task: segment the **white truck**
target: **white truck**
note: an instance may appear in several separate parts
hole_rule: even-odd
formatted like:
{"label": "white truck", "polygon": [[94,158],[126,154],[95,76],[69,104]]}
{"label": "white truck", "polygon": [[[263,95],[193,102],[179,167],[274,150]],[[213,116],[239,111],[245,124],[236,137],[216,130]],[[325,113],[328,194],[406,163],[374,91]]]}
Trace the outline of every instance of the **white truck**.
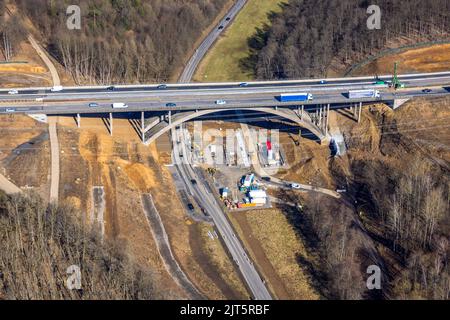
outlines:
{"label": "white truck", "polygon": [[348,97],[349,99],[364,98],[378,98],[380,97],[380,93],[379,90],[372,89],[368,89],[366,90],[349,90],[348,93]]}
{"label": "white truck", "polygon": [[58,86],[54,86],[50,89],[51,91],[52,92],[56,92],[64,90],[62,89],[64,88],[60,85],[56,85]]}
{"label": "white truck", "polygon": [[128,105],[124,103],[113,103],[112,106],[113,109],[119,109],[128,108]]}

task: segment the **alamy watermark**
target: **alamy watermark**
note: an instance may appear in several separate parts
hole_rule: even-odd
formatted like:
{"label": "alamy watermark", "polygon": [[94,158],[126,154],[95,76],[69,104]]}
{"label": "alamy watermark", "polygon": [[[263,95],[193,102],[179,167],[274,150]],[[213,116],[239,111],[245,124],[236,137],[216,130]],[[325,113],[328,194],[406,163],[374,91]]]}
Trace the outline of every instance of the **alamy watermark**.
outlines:
{"label": "alamy watermark", "polygon": [[370,15],[367,20],[366,24],[368,29],[370,30],[381,29],[381,10],[379,6],[377,5],[370,5],[367,9],[367,14],[371,14]]}
{"label": "alamy watermark", "polygon": [[366,273],[371,275],[367,278],[366,285],[369,290],[377,289],[381,289],[381,268],[376,265],[371,265],[367,267]]}
{"label": "alamy watermark", "polygon": [[77,5],[71,5],[67,7],[66,11],[66,15],[68,16],[66,21],[66,25],[69,30],[80,30],[81,28],[81,10],[79,6]]}
{"label": "alamy watermark", "polygon": [[70,290],[80,290],[81,288],[81,271],[79,266],[77,265],[72,265],[67,268],[66,272],[69,276],[66,280],[66,287]]}
{"label": "alamy watermark", "polygon": [[220,165],[247,167],[254,166],[257,160],[261,167],[270,167],[272,173],[280,166],[281,160],[279,142],[279,130],[257,129],[252,128],[240,129],[228,129],[224,130],[211,128],[203,131],[202,121],[194,121],[193,138],[190,132],[186,129],[177,130],[175,138],[176,150],[179,154],[175,157],[176,161],[187,164],[206,164],[212,167]]}

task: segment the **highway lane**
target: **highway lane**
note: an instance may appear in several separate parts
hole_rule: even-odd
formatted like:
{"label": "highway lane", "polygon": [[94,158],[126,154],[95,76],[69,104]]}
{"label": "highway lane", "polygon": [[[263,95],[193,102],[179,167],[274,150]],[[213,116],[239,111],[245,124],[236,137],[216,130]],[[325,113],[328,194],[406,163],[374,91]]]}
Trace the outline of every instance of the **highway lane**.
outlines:
{"label": "highway lane", "polygon": [[238,0],[222,19],[217,27],[211,30],[211,31],[196,50],[186,65],[179,79],[180,83],[190,82],[200,62],[204,57],[212,45],[231,22],[243,7],[247,0]]}
{"label": "highway lane", "polygon": [[[200,204],[202,207],[213,220],[234,261],[239,268],[254,298],[259,300],[263,299],[268,300],[272,299],[270,294],[265,285],[246,252],[239,239],[235,234],[232,227],[221,208],[218,204],[214,196],[203,183],[198,176],[191,164],[185,162],[187,158],[188,152],[184,143],[186,137],[183,137],[182,128],[179,128],[172,137],[173,149],[173,160],[178,171],[190,193],[196,198],[201,200]],[[181,136],[179,145],[177,142],[176,135]],[[183,153],[183,157],[179,156]]]}
{"label": "highway lane", "polygon": [[[270,91],[257,93],[249,91],[245,93],[238,94],[234,92],[218,94],[214,92],[209,95],[203,95],[178,94],[171,96],[142,96],[113,98],[115,97],[104,97],[100,100],[81,96],[87,100],[80,99],[63,101],[49,100],[42,102],[26,101],[9,103],[0,99],[0,112],[6,113],[8,108],[14,112],[33,113],[60,114],[121,112],[158,111],[180,111],[210,109],[234,109],[241,108],[287,106],[302,104],[306,106],[320,104],[342,104],[342,108],[349,103],[387,102],[397,98],[431,97],[444,96],[450,94],[448,89],[439,87],[433,89],[431,93],[426,93],[419,89],[407,89],[394,92],[387,90],[381,90],[381,98],[374,98],[352,99],[347,98],[346,91],[339,90],[327,91],[313,91],[314,99],[310,101],[300,102],[280,102],[276,97],[278,93]],[[113,109],[110,105],[114,102],[123,102],[129,104],[127,109]],[[215,104],[215,99],[226,99],[226,105],[219,105]],[[94,100],[98,103],[99,107],[89,107],[88,104]],[[176,103],[174,107],[167,107],[166,103]]]}
{"label": "highway lane", "polygon": [[[64,87],[62,91],[58,92],[52,92],[49,87],[27,88],[16,88],[20,94],[31,95],[47,95],[60,94],[83,93],[99,93],[108,94],[126,92],[141,92],[158,91],[165,92],[183,90],[231,89],[239,89],[241,83],[237,82],[230,82],[226,83],[196,83],[190,84],[186,83],[180,84],[167,84],[165,89],[158,88],[159,84],[127,85],[115,85],[113,91],[106,89],[112,86],[90,86]],[[327,83],[321,83],[321,79],[282,80],[274,81],[259,81],[247,82],[245,88],[290,87],[296,87],[300,88],[309,86],[320,87],[326,87],[343,85],[374,84],[375,80],[374,77],[349,77],[347,78],[339,78],[323,79]],[[407,85],[430,85],[434,83],[443,84],[450,84],[450,72],[413,74],[399,75],[399,79]],[[393,76],[387,75],[379,78],[389,82]],[[0,89],[0,95],[6,95],[10,88]]]}
{"label": "highway lane", "polygon": [[[343,94],[345,91],[359,89],[378,89],[382,94],[389,93],[393,94],[393,90],[389,90],[385,85],[347,84],[338,86],[304,87],[287,86],[279,87],[266,87],[244,88],[222,89],[184,90],[160,91],[134,91],[112,92],[102,92],[88,93],[84,92],[64,93],[60,92],[49,94],[22,94],[10,95],[0,94],[0,103],[7,103],[11,106],[16,104],[19,105],[24,102],[41,102],[36,99],[46,102],[84,100],[91,102],[101,102],[101,100],[114,101],[121,102],[136,101],[136,99],[148,99],[163,102],[176,102],[171,99],[184,100],[201,100],[207,97],[214,99],[229,99],[233,96],[237,96],[245,98],[255,95],[264,96],[269,95],[276,96],[283,93],[304,92],[310,92],[316,97],[317,94],[324,94],[334,92]],[[401,95],[417,88],[421,89],[427,87],[433,88],[444,93],[450,91],[449,87],[443,87],[448,84],[442,84],[443,79],[433,79],[429,80],[423,80],[415,85],[395,91],[396,95]],[[305,104],[314,103],[315,98],[313,101],[305,102]],[[448,80],[450,84],[450,77]]]}

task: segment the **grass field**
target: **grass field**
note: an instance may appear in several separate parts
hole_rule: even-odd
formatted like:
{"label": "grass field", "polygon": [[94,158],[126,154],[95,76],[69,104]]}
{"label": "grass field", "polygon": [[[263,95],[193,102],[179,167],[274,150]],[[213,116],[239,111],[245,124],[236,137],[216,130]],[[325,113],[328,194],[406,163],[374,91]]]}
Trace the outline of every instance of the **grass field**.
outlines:
{"label": "grass field", "polygon": [[271,12],[277,12],[281,11],[280,4],[284,3],[287,1],[273,0],[250,0],[236,18],[231,25],[217,41],[203,60],[194,76],[194,81],[202,82],[223,81],[243,81],[253,79],[253,73],[249,70],[243,70],[241,63],[242,59],[248,58],[251,54],[251,50],[249,46],[248,41],[257,31],[270,23],[269,16]]}

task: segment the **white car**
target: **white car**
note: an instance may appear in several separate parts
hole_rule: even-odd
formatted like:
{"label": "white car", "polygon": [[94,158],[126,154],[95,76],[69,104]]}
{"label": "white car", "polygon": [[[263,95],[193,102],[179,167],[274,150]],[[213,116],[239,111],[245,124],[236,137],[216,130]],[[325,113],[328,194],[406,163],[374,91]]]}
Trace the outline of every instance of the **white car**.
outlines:
{"label": "white car", "polygon": [[8,95],[9,94],[11,95],[18,94],[18,90],[14,89],[12,89],[8,91]]}
{"label": "white car", "polygon": [[217,100],[214,102],[218,105],[222,105],[226,104],[226,101],[224,100]]}
{"label": "white car", "polygon": [[121,108],[128,108],[128,105],[124,103],[113,103],[112,106],[112,108],[116,109]]}
{"label": "white car", "polygon": [[300,185],[296,183],[293,183],[290,185],[292,189],[301,189],[301,186]]}

